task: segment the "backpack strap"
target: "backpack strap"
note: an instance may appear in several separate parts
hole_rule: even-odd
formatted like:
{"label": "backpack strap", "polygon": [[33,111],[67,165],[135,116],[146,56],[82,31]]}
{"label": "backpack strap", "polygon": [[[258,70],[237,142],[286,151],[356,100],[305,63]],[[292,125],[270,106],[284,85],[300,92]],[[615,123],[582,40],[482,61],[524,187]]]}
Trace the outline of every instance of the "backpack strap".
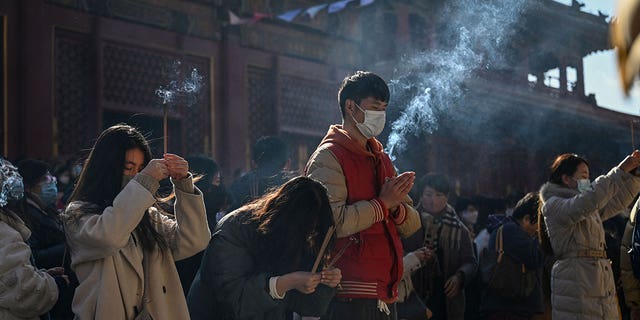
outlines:
{"label": "backpack strap", "polygon": [[[503,229],[504,225],[502,225],[498,228],[496,236],[496,250],[498,254],[497,263],[500,263],[504,254],[503,233]],[[526,267],[524,263],[521,263],[521,271],[523,274],[527,272]]]}

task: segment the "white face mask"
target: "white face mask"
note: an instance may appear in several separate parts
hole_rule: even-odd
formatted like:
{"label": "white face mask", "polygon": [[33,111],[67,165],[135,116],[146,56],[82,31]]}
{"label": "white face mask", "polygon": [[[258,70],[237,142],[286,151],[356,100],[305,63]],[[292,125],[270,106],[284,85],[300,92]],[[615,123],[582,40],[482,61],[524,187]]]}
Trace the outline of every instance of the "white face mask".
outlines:
{"label": "white face mask", "polygon": [[461,217],[464,222],[468,224],[472,224],[472,225],[476,223],[478,218],[478,211],[476,210],[471,211],[469,210],[465,210],[461,213]]}
{"label": "white face mask", "polygon": [[514,208],[507,208],[505,214],[507,215],[505,216],[511,217],[513,214]]}
{"label": "white face mask", "polygon": [[591,183],[589,179],[575,179],[574,177],[574,179],[577,183],[577,188],[580,193],[584,193],[585,191],[592,190]]}
{"label": "white face mask", "polygon": [[369,139],[378,135],[383,131],[385,125],[386,117],[386,111],[363,110],[358,104],[354,104],[365,114],[365,117],[363,123],[359,123],[353,118],[359,131],[368,139]]}

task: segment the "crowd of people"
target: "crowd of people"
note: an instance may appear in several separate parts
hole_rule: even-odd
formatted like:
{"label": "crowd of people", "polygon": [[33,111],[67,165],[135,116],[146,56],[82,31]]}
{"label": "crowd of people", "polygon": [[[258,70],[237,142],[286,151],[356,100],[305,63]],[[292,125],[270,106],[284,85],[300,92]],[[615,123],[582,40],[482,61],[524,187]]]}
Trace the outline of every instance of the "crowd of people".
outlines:
{"label": "crowd of people", "polygon": [[572,153],[560,154],[550,166],[548,181],[538,190],[510,194],[501,199],[458,197],[445,173],[430,173],[418,178],[414,172],[397,172],[377,137],[384,129],[390,93],[385,80],[370,72],[359,71],[344,78],[337,95],[343,123],[331,125],[299,176],[287,171],[289,162],[286,142],[274,136],[259,138],[252,150],[253,169],[227,185],[215,160],[203,155],[184,156],[168,153],[154,159],[148,141],[136,128],[122,123],[102,131],[84,161],[53,165],[36,159],[0,160],[0,319],[327,319],[406,320],[421,319],[640,319],[640,261],[635,259],[633,248],[640,250],[640,227],[635,229],[640,179],[635,173],[640,164],[640,151],[634,151],[608,172],[592,181],[588,160]]}

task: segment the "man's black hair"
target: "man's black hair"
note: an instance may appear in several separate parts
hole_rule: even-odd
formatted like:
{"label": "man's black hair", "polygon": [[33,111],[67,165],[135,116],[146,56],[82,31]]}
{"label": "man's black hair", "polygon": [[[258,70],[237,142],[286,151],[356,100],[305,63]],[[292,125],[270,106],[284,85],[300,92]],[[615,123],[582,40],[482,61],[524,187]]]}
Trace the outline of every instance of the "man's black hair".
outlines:
{"label": "man's black hair", "polygon": [[345,104],[347,99],[351,99],[360,105],[360,101],[369,97],[385,102],[389,102],[390,95],[389,88],[383,79],[377,75],[371,72],[361,71],[357,71],[355,74],[347,76],[343,80],[338,93],[338,100],[343,118],[345,115]]}

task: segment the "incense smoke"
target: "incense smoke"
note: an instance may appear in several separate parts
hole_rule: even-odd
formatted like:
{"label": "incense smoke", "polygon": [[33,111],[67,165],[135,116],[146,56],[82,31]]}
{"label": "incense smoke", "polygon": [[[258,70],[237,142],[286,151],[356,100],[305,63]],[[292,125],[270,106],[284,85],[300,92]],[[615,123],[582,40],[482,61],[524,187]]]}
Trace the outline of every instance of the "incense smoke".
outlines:
{"label": "incense smoke", "polygon": [[394,77],[390,82],[391,98],[400,102],[392,103],[406,105],[398,118],[392,123],[387,145],[387,152],[394,161],[397,154],[406,149],[408,135],[417,136],[423,132],[430,133],[438,128],[437,115],[444,112],[462,98],[464,91],[464,80],[472,77],[480,69],[492,70],[508,67],[504,58],[508,42],[515,33],[513,26],[519,19],[526,8],[526,0],[515,0],[506,2],[498,0],[451,0],[444,3],[440,21],[436,31],[440,40],[436,48],[404,57],[394,72]]}
{"label": "incense smoke", "polygon": [[163,105],[171,104],[180,98],[182,104],[189,107],[196,103],[198,99],[199,92],[202,87],[202,83],[203,77],[199,74],[197,69],[193,68],[190,74],[183,77],[182,74],[181,61],[175,61],[168,72],[168,77],[171,79],[166,87],[161,86],[154,92],[162,101]]}

